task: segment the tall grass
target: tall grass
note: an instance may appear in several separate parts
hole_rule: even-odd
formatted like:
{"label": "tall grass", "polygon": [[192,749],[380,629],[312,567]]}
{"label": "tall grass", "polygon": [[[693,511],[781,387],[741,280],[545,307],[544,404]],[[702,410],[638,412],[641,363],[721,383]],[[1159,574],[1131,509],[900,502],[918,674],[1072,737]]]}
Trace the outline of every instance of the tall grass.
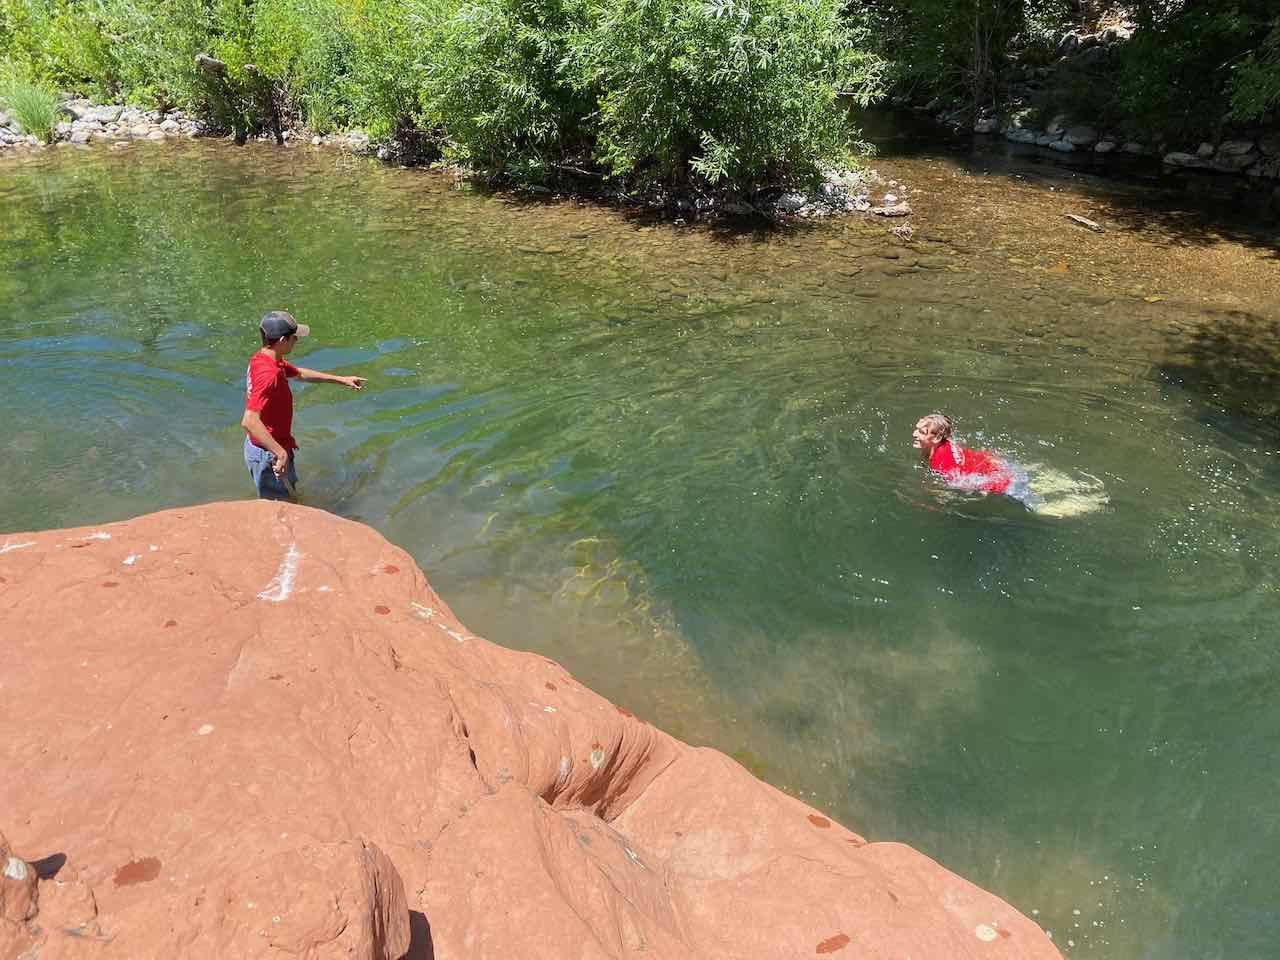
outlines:
{"label": "tall grass", "polygon": [[60,109],[60,101],[56,91],[46,83],[32,80],[11,68],[0,72],[0,101],[11,115],[22,133],[35,136],[46,143],[52,141]]}

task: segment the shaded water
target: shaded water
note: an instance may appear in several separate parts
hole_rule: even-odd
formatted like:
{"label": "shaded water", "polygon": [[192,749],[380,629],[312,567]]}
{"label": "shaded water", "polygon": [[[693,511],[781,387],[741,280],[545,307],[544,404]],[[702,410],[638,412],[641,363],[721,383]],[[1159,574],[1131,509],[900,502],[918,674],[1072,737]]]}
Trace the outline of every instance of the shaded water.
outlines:
{"label": "shaded water", "polygon": [[[0,412],[5,426],[0,531],[113,520],[169,506],[249,495],[237,424],[257,316],[273,306],[294,310],[316,333],[298,352],[302,364],[370,376],[361,395],[325,386],[296,388],[303,501],[371,524],[411,552],[469,628],[498,642],[555,656],[586,683],[681,737],[716,746],[873,839],[902,839],[1034,915],[1071,956],[1165,959],[1271,957],[1280,933],[1280,830],[1272,813],[1280,716],[1276,561],[1280,546],[1280,453],[1276,426],[1280,263],[1266,233],[1183,209],[1181,198],[1037,168],[916,154],[886,163],[919,213],[909,242],[860,221],[757,234],[656,226],[592,207],[515,203],[460,188],[443,178],[308,151],[136,146],[115,154],[62,152],[0,166]],[[965,439],[1022,460],[1101,477],[1112,501],[1104,511],[1066,521],[1035,517],[1007,499],[947,496],[921,469],[908,444],[916,417],[939,406],[956,415]],[[1100,236],[1070,226],[1068,211],[1108,223]]]}

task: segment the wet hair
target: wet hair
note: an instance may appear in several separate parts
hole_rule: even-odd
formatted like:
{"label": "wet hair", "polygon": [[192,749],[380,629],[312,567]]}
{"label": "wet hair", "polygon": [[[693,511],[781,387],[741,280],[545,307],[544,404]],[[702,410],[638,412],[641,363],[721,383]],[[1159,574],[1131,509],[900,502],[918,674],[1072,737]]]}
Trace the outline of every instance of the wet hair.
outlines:
{"label": "wet hair", "polygon": [[949,416],[939,412],[932,412],[921,418],[932,434],[936,435],[941,441],[950,439],[953,429],[953,422]]}

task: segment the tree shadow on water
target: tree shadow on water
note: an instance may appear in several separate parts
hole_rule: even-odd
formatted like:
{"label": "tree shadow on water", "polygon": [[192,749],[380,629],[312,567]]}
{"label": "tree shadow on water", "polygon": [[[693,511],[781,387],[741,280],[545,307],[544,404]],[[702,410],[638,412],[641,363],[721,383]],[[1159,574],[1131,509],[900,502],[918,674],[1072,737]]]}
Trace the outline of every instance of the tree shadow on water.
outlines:
{"label": "tree shadow on water", "polygon": [[1019,184],[1083,206],[1070,211],[1098,219],[1110,230],[1141,233],[1153,242],[1199,247],[1227,241],[1254,249],[1265,259],[1280,259],[1280,242],[1275,225],[1280,218],[1280,199],[1273,196],[1279,185],[1273,180],[1166,167],[1156,156],[1098,155],[1087,149],[1063,154],[1033,145],[1011,143],[999,136],[976,136],[959,132],[926,118],[899,111],[878,111],[863,116],[865,129],[881,151],[876,160],[884,164],[884,173],[894,169],[895,161],[944,161],[972,176]]}
{"label": "tree shadow on water", "polygon": [[1280,320],[1269,320],[1251,312],[1236,310],[1212,311],[1189,338],[1182,334],[1172,345],[1167,359],[1156,368],[1159,377],[1194,394],[1202,404],[1197,412],[1198,419],[1242,442],[1280,448]]}

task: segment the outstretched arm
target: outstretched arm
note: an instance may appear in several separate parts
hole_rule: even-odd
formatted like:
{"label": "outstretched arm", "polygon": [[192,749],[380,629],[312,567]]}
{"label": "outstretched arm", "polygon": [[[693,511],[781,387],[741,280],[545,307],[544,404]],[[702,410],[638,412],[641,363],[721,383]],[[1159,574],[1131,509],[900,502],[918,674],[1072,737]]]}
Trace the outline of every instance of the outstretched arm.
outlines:
{"label": "outstretched arm", "polygon": [[299,378],[305,382],[332,383],[340,384],[359,391],[367,381],[367,378],[356,376],[339,376],[307,368],[297,367]]}

